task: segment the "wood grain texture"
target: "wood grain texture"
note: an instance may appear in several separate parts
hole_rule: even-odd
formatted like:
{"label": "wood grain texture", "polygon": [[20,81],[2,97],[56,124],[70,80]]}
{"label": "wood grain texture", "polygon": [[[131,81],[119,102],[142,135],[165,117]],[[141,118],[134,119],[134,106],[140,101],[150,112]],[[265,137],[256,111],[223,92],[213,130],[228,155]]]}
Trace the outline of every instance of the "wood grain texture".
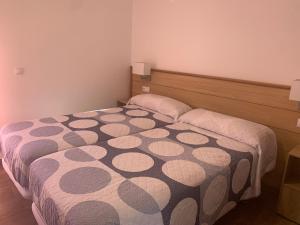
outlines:
{"label": "wood grain texture", "polygon": [[227,214],[222,218],[218,221],[217,221],[215,225],[297,225],[293,222],[285,219],[276,213],[277,192],[274,189],[263,187],[262,194],[259,198],[240,202],[236,208],[232,211]]}
{"label": "wood grain texture", "polygon": [[296,146],[289,154],[287,160],[284,171],[280,193],[279,197],[278,208],[278,212],[282,215],[289,219],[298,223],[300,223],[300,146]]}
{"label": "wood grain texture", "polygon": [[269,83],[263,82],[254,81],[244,80],[240,79],[223,77],[217,76],[207,75],[197,74],[182,72],[172,71],[168,70],[152,69],[153,72],[158,72],[165,73],[182,75],[187,76],[192,76],[196,77],[207,78],[216,80],[231,81],[235,82],[236,83],[252,84],[252,85],[268,87],[272,87],[284,89],[290,89],[290,86],[286,85]]}
{"label": "wood grain texture", "polygon": [[168,96],[184,102],[190,105],[194,108],[200,107],[225,114],[234,116],[266,125],[273,129],[277,135],[278,143],[278,161],[276,169],[265,177],[263,182],[269,185],[279,188],[284,167],[284,160],[288,153],[292,148],[300,143],[300,129],[296,127],[297,118],[300,118],[300,113],[295,102],[289,101],[290,86],[278,85],[232,79],[223,78],[174,72],[159,70],[152,70],[151,81],[141,80],[139,76],[132,74],[131,91],[132,96],[142,93],[142,86],[146,85],[150,87],[152,93]]}
{"label": "wood grain texture", "polygon": [[278,212],[285,217],[299,224],[300,222],[300,196],[299,191],[292,187],[284,184],[281,191],[280,198],[279,202],[280,202],[278,209]]}
{"label": "wood grain texture", "polygon": [[[295,102],[288,101],[290,89],[288,86],[282,86],[278,85],[270,86],[272,85],[262,86],[267,84],[261,83],[252,83],[254,82],[247,83],[246,81],[242,82],[241,80],[232,80],[234,79],[227,80],[219,79],[193,75],[194,76],[165,72],[158,72],[154,70],[152,74],[151,84],[169,87],[179,89],[196,92],[209,95],[218,96],[231,99],[240,100],[245,102],[256,103],[290,110],[297,111],[297,106]],[[141,82],[140,76],[133,76],[133,81]]]}

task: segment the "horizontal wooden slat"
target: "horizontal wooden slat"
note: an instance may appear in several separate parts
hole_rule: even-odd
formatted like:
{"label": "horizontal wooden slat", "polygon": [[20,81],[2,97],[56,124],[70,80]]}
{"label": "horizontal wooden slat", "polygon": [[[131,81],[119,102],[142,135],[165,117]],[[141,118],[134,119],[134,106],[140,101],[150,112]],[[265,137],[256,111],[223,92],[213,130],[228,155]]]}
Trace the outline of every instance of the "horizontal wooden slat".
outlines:
{"label": "horizontal wooden slat", "polygon": [[[204,77],[189,76],[185,76],[180,74],[173,74],[162,72],[155,72],[154,70],[151,80],[151,84],[155,84],[169,87],[211,95],[233,99],[242,100],[242,101],[280,108],[287,109],[293,111],[297,111],[297,106],[295,102],[289,101],[289,89],[283,88],[268,87],[262,86],[258,86],[253,84],[243,83],[234,83],[231,81],[211,79]],[[134,81],[139,81],[141,76],[134,75],[133,78]]]}
{"label": "horizontal wooden slat", "polygon": [[246,80],[234,78],[223,77],[219,76],[205,75],[201,74],[197,74],[182,72],[173,71],[156,69],[152,69],[151,73],[159,72],[172,74],[188,76],[192,76],[196,77],[207,78],[213,80],[218,80],[229,81],[233,83],[240,83],[249,84],[257,86],[270,87],[284,89],[290,89],[291,87],[292,86],[279,84],[270,83],[255,81]]}
{"label": "horizontal wooden slat", "polygon": [[[152,67],[151,71],[151,75],[152,75],[158,72],[163,73],[173,74],[178,75],[182,75],[186,77],[190,76],[199,78],[207,78],[213,80],[217,80],[228,81],[236,84],[237,83],[249,84],[252,85],[266,87],[270,87],[280,89],[285,89],[290,90],[292,86],[288,85],[278,84],[270,83],[255,81],[245,80],[241,79],[224,77],[220,76],[204,75],[200,74],[196,74],[181,72],[165,70],[157,69],[153,69]],[[132,67],[130,67],[131,75],[135,75],[132,72]]]}

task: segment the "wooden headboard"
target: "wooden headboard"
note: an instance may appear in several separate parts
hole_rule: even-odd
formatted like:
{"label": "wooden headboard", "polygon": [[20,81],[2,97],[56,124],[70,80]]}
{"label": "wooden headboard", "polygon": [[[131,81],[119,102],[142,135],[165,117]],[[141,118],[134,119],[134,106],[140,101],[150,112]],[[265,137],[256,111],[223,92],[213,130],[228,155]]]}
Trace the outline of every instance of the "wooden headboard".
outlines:
{"label": "wooden headboard", "polygon": [[289,101],[289,97],[290,87],[288,86],[224,78],[183,73],[177,72],[158,70],[152,70],[151,80],[142,80],[140,76],[132,74],[131,79],[131,95],[133,96],[142,93],[142,86],[150,86],[150,93],[158,94],[168,96],[184,102],[195,108],[200,107],[214,111],[238,117],[266,125],[273,129],[277,135],[278,145],[278,160],[276,170],[264,177],[264,183],[274,187],[279,187],[283,171],[285,159],[288,152],[295,146],[300,143],[300,129],[296,127],[297,118],[300,118],[300,113],[295,102]]}

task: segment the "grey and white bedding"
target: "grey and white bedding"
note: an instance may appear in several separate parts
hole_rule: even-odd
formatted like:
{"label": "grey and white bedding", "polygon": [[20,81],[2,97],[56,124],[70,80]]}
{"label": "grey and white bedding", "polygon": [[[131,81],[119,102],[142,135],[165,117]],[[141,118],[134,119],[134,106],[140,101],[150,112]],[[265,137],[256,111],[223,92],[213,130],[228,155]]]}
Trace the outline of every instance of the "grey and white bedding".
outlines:
{"label": "grey and white bedding", "polygon": [[99,143],[106,140],[117,137],[127,135],[154,128],[164,126],[173,122],[172,118],[159,113],[144,109],[135,105],[126,105],[128,106],[102,110],[79,113],[68,115],[45,118],[40,119],[9,124],[1,128],[0,141],[3,158],[8,167],[15,179],[24,189],[28,189],[28,176],[30,164],[36,159],[40,157],[70,148]]}
{"label": "grey and white bedding", "polygon": [[33,195],[33,200],[48,225],[196,225],[211,225],[219,218],[235,207],[238,201],[254,196],[256,185],[259,155],[257,149],[248,145],[214,133],[182,123],[176,123],[170,125],[127,136],[119,137],[102,142],[98,145],[90,145],[52,154],[40,158],[31,164],[29,185]]}

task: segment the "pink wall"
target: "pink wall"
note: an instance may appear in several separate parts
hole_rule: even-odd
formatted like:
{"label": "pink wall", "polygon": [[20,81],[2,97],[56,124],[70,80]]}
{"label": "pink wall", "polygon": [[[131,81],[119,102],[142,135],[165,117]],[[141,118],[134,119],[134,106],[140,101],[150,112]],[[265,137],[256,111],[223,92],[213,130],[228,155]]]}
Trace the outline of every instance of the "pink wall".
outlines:
{"label": "pink wall", "polygon": [[[127,97],[129,88],[128,69],[130,61],[149,61],[157,68],[195,73],[285,84],[290,84],[292,80],[300,77],[300,0],[226,0],[221,1],[211,0],[133,0],[133,14],[132,10],[132,0],[71,0],[49,1],[33,0],[29,1],[9,0],[0,0],[0,124],[10,121],[105,107],[114,105],[117,99]],[[26,73],[22,77],[13,75],[14,67],[25,67]]]}
{"label": "pink wall", "polygon": [[207,0],[134,0],[133,7],[132,61],[147,61],[152,63],[156,68],[201,74],[229,77],[250,80],[284,84],[290,84],[292,80],[300,77],[300,0],[225,0],[221,1]]}
{"label": "pink wall", "polygon": [[[41,117],[55,114],[70,113],[77,111],[97,109],[115,105],[118,98],[126,98],[129,94],[129,72],[131,45],[131,32],[132,0],[49,0],[45,1],[37,0],[24,1],[16,0],[0,0],[0,125],[9,121]],[[22,76],[14,75],[14,67],[25,67],[26,73]]]}

